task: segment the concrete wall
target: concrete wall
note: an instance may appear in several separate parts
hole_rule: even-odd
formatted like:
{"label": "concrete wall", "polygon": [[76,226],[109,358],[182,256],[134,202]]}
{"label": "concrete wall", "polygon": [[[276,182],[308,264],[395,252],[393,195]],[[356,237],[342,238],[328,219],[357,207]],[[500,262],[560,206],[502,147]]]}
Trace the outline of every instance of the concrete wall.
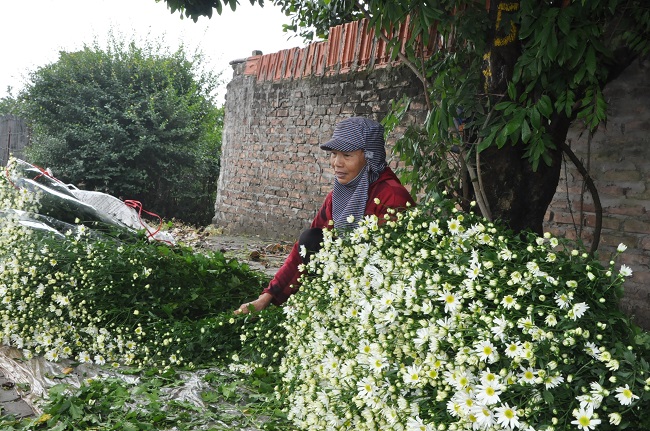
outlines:
{"label": "concrete wall", "polygon": [[[254,234],[269,238],[294,239],[310,222],[332,184],[325,154],[317,146],[329,138],[337,120],[354,115],[363,115],[379,120],[388,112],[391,100],[422,93],[420,81],[405,67],[382,55],[382,47],[364,40],[358,28],[342,30],[330,42],[321,42],[305,48],[252,57],[234,65],[234,76],[227,89],[222,164],[213,222],[227,232],[237,234]],[[575,123],[567,140],[588,169],[599,190],[604,212],[600,254],[605,263],[621,241],[630,247],[621,260],[633,269],[635,275],[627,282],[623,307],[644,327],[650,329],[650,96],[650,66],[647,62],[635,64],[607,88],[605,94],[610,104],[610,116],[607,124],[589,141],[580,124]],[[595,216],[592,198],[584,188],[583,180],[567,159],[556,196],[547,213],[546,228],[556,235],[591,243]],[[423,121],[425,113],[423,100],[415,98],[405,124]],[[395,130],[398,137],[403,130]]]}
{"label": "concrete wall", "polygon": [[30,136],[28,128],[23,120],[13,115],[2,115],[0,118],[0,166],[5,166],[10,156],[18,158],[23,158],[24,149],[28,144]]}

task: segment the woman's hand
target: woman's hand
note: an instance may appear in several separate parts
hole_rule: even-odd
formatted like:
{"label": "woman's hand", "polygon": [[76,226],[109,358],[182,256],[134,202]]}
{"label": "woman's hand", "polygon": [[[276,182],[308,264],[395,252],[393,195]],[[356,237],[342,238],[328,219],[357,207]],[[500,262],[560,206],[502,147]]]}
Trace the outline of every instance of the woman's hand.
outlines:
{"label": "woman's hand", "polygon": [[266,308],[270,304],[273,297],[270,293],[262,293],[256,300],[242,304],[238,309],[233,312],[236,314],[246,314],[250,312],[252,307],[257,312],[262,310]]}

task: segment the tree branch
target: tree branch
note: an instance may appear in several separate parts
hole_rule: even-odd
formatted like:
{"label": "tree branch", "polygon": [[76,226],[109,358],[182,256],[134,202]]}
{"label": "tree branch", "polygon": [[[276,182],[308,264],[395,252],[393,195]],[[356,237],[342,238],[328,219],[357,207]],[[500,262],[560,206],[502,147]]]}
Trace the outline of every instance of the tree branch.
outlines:
{"label": "tree branch", "polygon": [[602,227],[602,207],[597,189],[594,183],[586,169],[582,163],[571,149],[566,143],[562,142],[560,145],[560,149],[568,156],[582,176],[590,192],[594,201],[596,220],[594,235],[590,250],[592,256],[598,248]]}

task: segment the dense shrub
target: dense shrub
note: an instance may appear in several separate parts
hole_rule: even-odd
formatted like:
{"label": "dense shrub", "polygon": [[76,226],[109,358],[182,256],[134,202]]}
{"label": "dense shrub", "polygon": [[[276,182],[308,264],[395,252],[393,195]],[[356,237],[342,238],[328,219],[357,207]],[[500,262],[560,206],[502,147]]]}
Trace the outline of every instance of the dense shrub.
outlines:
{"label": "dense shrub", "polygon": [[76,52],[61,52],[56,62],[40,67],[30,73],[30,81],[19,97],[33,130],[32,145],[28,152],[29,161],[51,169],[57,178],[85,189],[105,192],[120,198],[141,201],[144,207],[168,218],[175,217],[194,224],[208,225],[212,217],[218,177],[223,109],[216,106],[214,96],[218,76],[201,70],[202,58],[199,54],[189,57],[182,47],[170,54],[161,44],[148,43],[143,46],[112,39],[105,49],[97,45],[87,46]]}

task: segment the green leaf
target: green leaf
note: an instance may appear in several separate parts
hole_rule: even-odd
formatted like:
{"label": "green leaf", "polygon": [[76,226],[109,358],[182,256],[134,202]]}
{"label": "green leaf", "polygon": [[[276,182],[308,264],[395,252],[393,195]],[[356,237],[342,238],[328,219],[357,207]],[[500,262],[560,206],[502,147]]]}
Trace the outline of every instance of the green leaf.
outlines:
{"label": "green leaf", "polygon": [[597,66],[596,59],[596,55],[594,47],[591,44],[588,48],[584,59],[587,73],[591,76],[595,75],[596,70]]}
{"label": "green leaf", "polygon": [[516,120],[515,118],[507,123],[504,129],[504,132],[506,136],[510,136],[518,132],[521,126],[521,122]]}
{"label": "green leaf", "polygon": [[537,103],[538,108],[539,106],[539,112],[545,117],[549,119],[553,112],[552,103],[550,97],[547,95],[543,95]]}
{"label": "green leaf", "polygon": [[571,23],[569,14],[564,11],[561,11],[558,16],[557,23],[558,27],[560,30],[564,35],[568,35],[570,31]]}
{"label": "green leaf", "polygon": [[499,149],[503,147],[507,141],[507,137],[508,135],[506,132],[505,128],[501,130],[501,131],[496,138],[495,142],[496,144]]}
{"label": "green leaf", "polygon": [[530,111],[529,114],[530,121],[532,126],[534,130],[540,130],[541,128],[541,115],[537,107],[538,106],[533,106]]}
{"label": "green leaf", "polygon": [[554,397],[551,391],[546,390],[544,391],[543,392],[543,398],[547,405],[553,405],[554,403]]}
{"label": "green leaf", "polygon": [[508,94],[511,100],[515,100],[517,96],[516,88],[513,82],[509,82],[508,85],[508,89],[507,87]]}
{"label": "green leaf", "polygon": [[515,103],[508,101],[503,101],[505,102],[500,102],[495,105],[494,109],[497,110],[505,110]]}
{"label": "green leaf", "polygon": [[528,143],[530,139],[532,133],[529,125],[527,121],[524,120],[521,125],[521,138],[524,143]]}

